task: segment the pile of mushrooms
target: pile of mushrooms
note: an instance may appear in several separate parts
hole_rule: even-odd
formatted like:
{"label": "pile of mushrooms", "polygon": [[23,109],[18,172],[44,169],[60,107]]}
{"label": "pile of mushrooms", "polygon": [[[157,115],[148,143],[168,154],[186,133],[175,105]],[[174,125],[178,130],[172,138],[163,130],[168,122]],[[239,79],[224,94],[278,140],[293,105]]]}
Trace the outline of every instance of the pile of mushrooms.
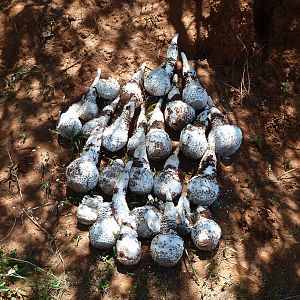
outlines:
{"label": "pile of mushrooms", "polygon": [[[91,245],[99,249],[108,249],[115,246],[118,263],[126,265],[136,265],[141,259],[141,239],[151,239],[150,252],[154,262],[165,267],[171,267],[178,263],[184,252],[184,240],[190,235],[195,246],[201,250],[211,250],[217,247],[221,236],[221,228],[215,221],[204,216],[204,212],[219,198],[219,188],[217,177],[218,158],[227,158],[238,150],[242,141],[242,132],[238,126],[229,124],[225,115],[221,113],[200,83],[193,67],[189,63],[185,54],[180,52],[183,65],[182,72],[175,73],[175,68],[178,57],[178,33],[172,39],[165,61],[155,69],[145,74],[146,63],[142,64],[125,85],[121,88],[116,78],[101,79],[101,69],[97,69],[97,74],[86,95],[82,100],[72,105],[61,116],[57,126],[58,133],[65,138],[72,139],[80,134],[87,139],[81,154],[69,164],[66,170],[67,186],[83,197],[77,211],[78,222],[90,227],[89,234]],[[194,175],[185,182],[180,167],[183,159],[196,160],[199,166]],[[116,159],[104,167],[98,168],[102,153],[102,149],[115,154]],[[141,204],[130,209],[127,202],[132,194],[136,194],[135,199],[141,199]],[[156,99],[155,107],[148,119],[149,99]],[[178,132],[179,142],[172,141],[169,135],[170,130]],[[159,160],[164,167],[159,172],[154,168]],[[142,205],[142,198],[148,195],[149,200],[146,205]],[[183,78],[183,87],[178,86],[178,76]],[[103,109],[99,111],[101,101],[105,104]],[[92,190],[100,195],[90,196]],[[128,155],[123,156],[125,151],[119,151],[125,148]]]}

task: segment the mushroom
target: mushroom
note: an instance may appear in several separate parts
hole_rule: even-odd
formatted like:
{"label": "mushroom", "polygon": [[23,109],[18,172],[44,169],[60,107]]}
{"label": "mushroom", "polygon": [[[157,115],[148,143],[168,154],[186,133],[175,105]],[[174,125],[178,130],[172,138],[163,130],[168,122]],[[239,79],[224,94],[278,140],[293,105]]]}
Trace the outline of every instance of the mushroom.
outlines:
{"label": "mushroom", "polygon": [[176,219],[176,211],[170,193],[167,196],[167,201],[165,205],[164,212],[161,223],[161,228],[160,233],[153,238],[151,242],[150,248],[150,252],[152,257],[155,262],[161,266],[166,267],[170,267],[176,265],[182,256],[184,249],[184,242],[182,238],[176,233],[176,226],[177,228]]}
{"label": "mushroom", "polygon": [[147,121],[145,113],[146,113],[146,104],[144,101],[141,105],[141,107],[135,130],[133,134],[129,139],[127,145],[127,152],[134,152],[135,150],[138,146],[140,142],[141,141],[145,139],[147,125]]}
{"label": "mushroom", "polygon": [[207,149],[208,145],[207,139],[205,133],[209,123],[210,115],[210,110],[205,110],[198,115],[194,123],[195,124],[188,124],[181,132],[180,136],[181,150],[185,157],[195,160],[200,159],[204,154]]}
{"label": "mushroom", "polygon": [[146,136],[146,146],[148,157],[152,160],[162,160],[169,156],[172,150],[172,142],[169,136],[165,130],[164,119],[163,112],[162,114],[161,107],[163,102],[163,98],[161,98],[156,105],[148,124],[149,130]]}
{"label": "mushroom", "polygon": [[129,188],[132,192],[140,195],[144,195],[148,194],[152,191],[153,185],[153,177],[147,155],[145,142],[145,138],[139,142],[140,144],[134,153],[133,164],[130,173]]}
{"label": "mushroom", "polygon": [[100,172],[98,185],[106,195],[113,195],[113,192],[120,175],[122,172],[124,168],[124,162],[120,159],[116,159],[113,163],[102,171]]}
{"label": "mushroom", "polygon": [[173,77],[173,86],[168,95],[168,100],[172,100],[166,105],[164,113],[166,123],[174,130],[180,130],[184,128],[188,124],[192,123],[195,118],[195,112],[194,108],[189,105],[181,100],[181,97],[178,86],[178,76],[176,73]]}
{"label": "mushroom", "polygon": [[201,85],[197,77],[197,75],[193,67],[189,64],[185,54],[181,51],[181,55],[183,63],[183,69],[182,69],[184,80],[185,78],[185,85],[182,92],[182,100],[191,106],[196,110],[200,110],[204,108],[206,106],[208,99],[208,95],[204,88]]}
{"label": "mushroom", "polygon": [[179,34],[176,34],[173,38],[169,47],[167,51],[167,57],[165,61],[160,66],[153,70],[148,74],[144,80],[144,85],[146,90],[152,95],[161,97],[165,95],[169,92],[171,88],[171,84],[170,79],[173,73],[178,57],[178,47],[177,43]]}
{"label": "mushroom", "polygon": [[203,250],[213,250],[218,245],[221,235],[221,229],[219,225],[214,221],[210,219],[204,217],[201,213],[203,211],[203,207],[200,206],[196,208],[195,217],[196,220],[194,225],[191,230],[191,237],[193,242],[198,249]]}
{"label": "mushroom", "polygon": [[215,143],[216,153],[220,155],[221,157],[226,158],[231,155],[235,153],[239,148],[241,144],[243,138],[241,129],[238,126],[229,124],[224,115],[215,107],[211,107],[211,120],[212,128],[210,134],[214,134],[215,138]]}
{"label": "mushroom", "polygon": [[107,79],[99,79],[99,80],[96,85],[96,90],[99,96],[104,99],[108,100],[112,100],[116,98],[118,95],[120,91],[120,86],[117,80],[118,79],[112,78],[114,77],[110,77]]}
{"label": "mushroom", "polygon": [[191,214],[190,203],[185,194],[182,194],[178,201],[176,208],[177,231],[179,235],[184,235],[182,236],[188,235],[191,231],[192,225]]}
{"label": "mushroom", "polygon": [[134,265],[138,263],[141,257],[141,243],[137,240],[138,235],[136,229],[136,224],[133,216],[130,215],[130,211],[127,204],[126,199],[126,192],[129,180],[129,176],[132,165],[132,161],[126,162],[126,164],[123,172],[120,177],[115,189],[114,194],[112,198],[112,204],[115,217],[117,222],[121,228],[119,237],[116,243],[117,259],[121,263],[127,265]]}
{"label": "mushroom", "polygon": [[86,121],[95,117],[98,112],[98,107],[96,103],[96,93],[95,89],[96,85],[99,80],[101,72],[101,69],[97,69],[97,74],[93,82],[89,88],[88,92],[85,98],[78,102],[71,105],[67,111],[61,115],[57,126],[57,130],[59,134],[66,138],[71,139],[79,134],[81,130],[82,126],[81,121],[78,119],[80,118]]}
{"label": "mushroom", "polygon": [[129,128],[135,109],[135,104],[132,100],[125,105],[121,114],[113,123],[104,130],[102,144],[104,148],[111,152],[115,152],[122,149],[126,144],[128,140],[128,134]]}
{"label": "mushroom", "polygon": [[89,231],[90,243],[95,247],[99,249],[109,249],[113,247],[116,243],[118,236],[120,233],[120,227],[114,218],[112,209],[111,202],[103,202],[100,206],[98,210],[98,216],[96,222],[90,227]]}
{"label": "mushroom", "polygon": [[146,206],[136,207],[129,213],[135,217],[135,221],[137,226],[137,231],[138,235],[144,238],[150,238],[159,233],[160,231],[161,215],[159,211],[154,207],[149,205],[144,205]]}
{"label": "mushroom", "polygon": [[181,193],[182,189],[182,185],[179,176],[179,169],[178,171],[179,164],[179,160],[178,156],[180,145],[178,145],[174,152],[166,161],[163,169],[154,179],[154,192],[155,196],[161,199],[165,200],[168,194],[174,199],[178,197]]}
{"label": "mushroom", "polygon": [[114,111],[117,106],[119,101],[119,96],[110,104],[110,108],[105,110],[106,115],[103,115],[103,122],[96,127],[91,134],[87,141],[79,158],[76,159],[70,163],[66,170],[66,174],[67,182],[68,186],[73,190],[80,193],[85,193],[91,190],[96,186],[99,179],[99,172],[96,166],[98,162],[102,139],[103,132]]}
{"label": "mushroom", "polygon": [[216,179],[217,172],[216,168],[217,162],[215,151],[215,143],[213,135],[209,135],[208,142],[208,147],[205,153],[200,162],[199,167],[195,176],[191,178],[187,186],[187,196],[189,200],[197,205],[208,206],[212,204],[218,198],[219,192],[219,186]]}
{"label": "mushroom", "polygon": [[100,207],[103,202],[103,197],[98,195],[93,196],[89,196],[87,195],[83,197],[82,201],[77,210],[77,216],[78,222],[85,225],[89,225],[93,224],[96,220],[98,215],[98,211]]}

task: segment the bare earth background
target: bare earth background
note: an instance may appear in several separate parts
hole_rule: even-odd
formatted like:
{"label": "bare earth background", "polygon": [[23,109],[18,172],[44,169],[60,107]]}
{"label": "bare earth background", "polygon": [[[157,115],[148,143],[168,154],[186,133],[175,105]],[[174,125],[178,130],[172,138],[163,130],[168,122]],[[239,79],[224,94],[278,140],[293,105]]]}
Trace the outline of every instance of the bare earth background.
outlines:
{"label": "bare earth background", "polygon": [[[243,0],[161,1],[39,0],[18,1],[4,0],[0,4],[0,198],[0,238],[2,247],[0,277],[11,290],[1,292],[0,298],[63,299],[300,299],[300,194],[299,190],[300,158],[299,126],[300,96],[300,2],[296,0]],[[163,269],[153,263],[149,254],[149,242],[143,240],[143,254],[141,264],[131,269],[114,264],[113,251],[101,252],[89,247],[88,228],[78,225],[75,216],[79,198],[66,189],[64,170],[77,155],[83,140],[79,139],[70,144],[60,140],[54,132],[61,111],[80,99],[94,78],[97,67],[102,67],[103,77],[116,76],[123,85],[142,62],[147,61],[149,67],[154,68],[163,61],[169,41],[177,31],[179,35],[179,50],[185,52],[196,68],[201,82],[216,103],[227,115],[231,122],[240,126],[244,135],[242,146],[229,163],[219,163],[218,180],[221,186],[220,200],[211,209],[212,216],[221,226],[223,233],[218,249],[213,252],[197,251],[187,238],[187,252],[176,268]],[[187,179],[195,170],[197,163],[182,161],[181,168]],[[9,270],[14,267],[24,278],[7,277]],[[103,164],[114,155],[103,154]],[[131,205],[140,198],[129,195]],[[24,205],[35,209],[27,211],[31,219],[24,212]],[[64,205],[52,205],[64,200]]]}

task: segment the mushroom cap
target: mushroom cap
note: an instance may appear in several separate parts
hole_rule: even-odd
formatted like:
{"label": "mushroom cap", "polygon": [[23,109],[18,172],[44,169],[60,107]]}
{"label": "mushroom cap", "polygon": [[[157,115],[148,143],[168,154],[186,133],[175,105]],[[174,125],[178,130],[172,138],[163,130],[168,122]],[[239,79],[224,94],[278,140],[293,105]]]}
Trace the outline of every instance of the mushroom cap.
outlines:
{"label": "mushroom cap", "polygon": [[214,249],[218,245],[221,235],[221,229],[219,225],[214,221],[213,220],[202,217],[192,229],[191,232],[191,237],[196,247],[201,250],[210,250]]}
{"label": "mushroom cap", "polygon": [[116,221],[111,215],[110,217],[104,218],[100,220],[95,222],[90,228],[89,233],[90,237],[90,241],[93,246],[99,249],[107,249],[112,248],[115,244],[120,231],[120,227]]}
{"label": "mushroom cap", "polygon": [[147,152],[149,159],[154,160],[162,160],[168,157],[170,154],[172,150],[172,142],[168,134],[163,130],[154,128],[149,131],[146,136],[146,144]]}
{"label": "mushroom cap", "polygon": [[95,164],[89,161],[78,158],[73,161],[69,165],[66,170],[66,177],[68,186],[73,190],[79,193],[85,193],[91,190],[96,187],[99,177],[99,173],[97,168]]}
{"label": "mushroom cap", "polygon": [[154,261],[161,266],[166,267],[170,267],[176,265],[178,261],[179,261],[183,254],[184,248],[184,242],[182,238],[176,234],[168,233],[170,234],[158,234],[152,239],[150,247],[151,255]]}
{"label": "mushroom cap", "polygon": [[205,135],[205,131],[203,128],[194,126],[195,125],[188,124],[181,132],[180,136],[181,150],[184,155],[188,158],[195,160],[200,159],[204,154],[208,147],[208,143]]}
{"label": "mushroom cap", "polygon": [[153,70],[148,74],[144,80],[144,86],[147,91],[148,92],[153,96],[164,96],[170,91],[171,87],[171,83],[169,74],[166,71],[162,66],[159,66],[159,67]]}
{"label": "mushroom cap", "polygon": [[159,233],[160,229],[161,215],[155,207],[147,205],[146,206],[136,207],[129,213],[135,217],[135,221],[137,226],[137,231],[138,235],[144,238],[149,238]]}
{"label": "mushroom cap", "polygon": [[153,177],[152,173],[149,169],[142,166],[141,167],[135,166],[133,163],[133,165],[130,172],[129,187],[132,192],[141,195],[149,194],[152,190],[153,186]]}
{"label": "mushroom cap", "polygon": [[193,177],[188,184],[187,189],[188,199],[192,202],[197,205],[208,206],[212,204],[213,202],[217,200],[219,193],[219,186],[215,178],[212,179],[203,177],[200,175]]}
{"label": "mushroom cap", "polygon": [[78,112],[79,114],[79,118],[86,122],[87,121],[88,121],[95,118],[98,113],[98,106],[96,102],[93,102],[87,101],[85,102],[84,102]]}
{"label": "mushroom cap", "polygon": [[61,115],[59,122],[57,126],[57,130],[60,135],[66,138],[71,139],[79,134],[82,128],[82,125],[79,119],[75,114],[71,114],[67,112]]}
{"label": "mushroom cap", "polygon": [[82,200],[82,201],[77,210],[77,216],[78,222],[79,222],[85,225],[89,225],[93,224],[96,220],[98,216],[98,211],[100,207],[103,202],[103,197],[98,195],[93,196],[93,197],[86,195]]}
{"label": "mushroom cap", "polygon": [[113,164],[105,169],[101,172],[100,172],[98,184],[104,193],[108,195],[113,195],[114,189],[120,175],[124,168],[124,162],[120,159],[116,159]]}
{"label": "mushroom cap", "polygon": [[216,153],[223,157],[226,157],[231,155],[236,152],[239,148],[241,144],[242,140],[242,133],[241,129],[237,126],[236,125],[232,125],[226,124],[228,125],[223,125],[219,126],[214,129],[215,135],[215,141]]}
{"label": "mushroom cap", "polygon": [[120,235],[121,233],[121,239],[117,240],[116,244],[117,254],[117,260],[121,263],[125,265],[135,265],[140,261],[141,255],[141,243],[138,241],[137,236],[137,232],[133,229],[126,226],[124,226],[121,230]]}
{"label": "mushroom cap", "polygon": [[195,112],[194,108],[184,102],[180,100],[175,100],[177,101],[172,101],[167,104],[164,113],[166,123],[173,129],[175,130],[179,130],[183,129],[186,125],[191,123],[194,121],[195,117]]}
{"label": "mushroom cap", "polygon": [[120,86],[117,80],[117,79],[110,77],[107,79],[99,79],[99,80],[96,86],[97,93],[99,94],[101,98],[108,100],[112,100],[116,98],[120,91]]}
{"label": "mushroom cap", "polygon": [[166,169],[159,173],[154,179],[154,195],[160,199],[166,200],[167,195],[169,192],[172,198],[173,199],[178,198],[181,193],[182,189],[182,185],[180,179],[178,175],[178,171],[173,169]]}
{"label": "mushroom cap", "polygon": [[208,99],[208,95],[204,88],[202,88],[198,81],[192,81],[194,82],[190,84],[185,86],[182,92],[182,100],[191,106],[196,110],[200,110],[206,106]]}

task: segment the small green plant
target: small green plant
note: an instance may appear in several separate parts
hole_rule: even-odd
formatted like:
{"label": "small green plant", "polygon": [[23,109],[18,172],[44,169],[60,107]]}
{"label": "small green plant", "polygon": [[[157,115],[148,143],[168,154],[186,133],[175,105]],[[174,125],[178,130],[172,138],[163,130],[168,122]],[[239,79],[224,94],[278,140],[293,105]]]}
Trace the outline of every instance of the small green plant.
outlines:
{"label": "small green plant", "polygon": [[218,264],[216,260],[212,259],[210,259],[210,261],[205,267],[206,271],[207,269],[206,279],[212,281],[219,281],[220,277],[220,269]]}

